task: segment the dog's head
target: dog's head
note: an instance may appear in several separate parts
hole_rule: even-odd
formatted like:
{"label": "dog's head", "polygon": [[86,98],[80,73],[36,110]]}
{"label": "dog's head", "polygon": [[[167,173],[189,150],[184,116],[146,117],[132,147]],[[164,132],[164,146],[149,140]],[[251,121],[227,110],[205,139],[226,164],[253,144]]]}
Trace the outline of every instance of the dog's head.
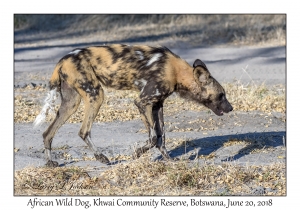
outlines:
{"label": "dog's head", "polygon": [[226,95],[224,89],[211,75],[206,66],[201,60],[198,59],[194,62],[193,67],[193,72],[194,78],[198,86],[199,87],[195,89],[199,90],[195,93],[193,98],[213,111],[216,115],[220,116],[233,110],[233,108],[226,98]]}

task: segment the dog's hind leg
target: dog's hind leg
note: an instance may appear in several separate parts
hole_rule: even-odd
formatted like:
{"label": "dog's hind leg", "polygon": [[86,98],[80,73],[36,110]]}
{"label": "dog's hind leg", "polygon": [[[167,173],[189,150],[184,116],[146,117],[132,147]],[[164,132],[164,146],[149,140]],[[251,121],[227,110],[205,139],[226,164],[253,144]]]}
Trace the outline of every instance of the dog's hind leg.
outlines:
{"label": "dog's hind leg", "polygon": [[80,96],[73,88],[69,87],[69,86],[66,82],[62,81],[61,84],[61,105],[56,115],[56,117],[45,132],[43,134],[45,150],[46,158],[47,161],[46,166],[51,167],[57,167],[58,165],[57,161],[52,161],[51,154],[51,146],[53,138],[58,129],[65,123],[68,119],[77,109],[80,103]]}
{"label": "dog's hind leg", "polygon": [[84,112],[85,116],[83,122],[83,123],[79,132],[79,135],[89,147],[93,152],[96,159],[101,162],[106,164],[110,162],[108,158],[100,152],[91,139],[91,130],[92,124],[103,102],[104,98],[104,93],[102,88],[99,83],[98,85],[92,85],[86,89],[85,88],[84,101],[84,105],[85,107]]}

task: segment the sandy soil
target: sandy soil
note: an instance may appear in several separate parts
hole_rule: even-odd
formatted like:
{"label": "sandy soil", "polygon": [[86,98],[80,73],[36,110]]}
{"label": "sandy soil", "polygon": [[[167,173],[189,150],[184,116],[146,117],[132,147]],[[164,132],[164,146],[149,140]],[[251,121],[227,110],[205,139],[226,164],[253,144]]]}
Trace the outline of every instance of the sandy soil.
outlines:
{"label": "sandy soil", "polygon": [[[167,147],[171,157],[183,158],[193,160],[198,157],[204,157],[213,156],[213,158],[198,158],[200,162],[209,161],[217,164],[227,161],[239,164],[263,165],[278,162],[285,162],[285,138],[286,134],[285,115],[276,112],[269,114],[258,112],[243,112],[235,111],[222,117],[206,112],[191,112],[186,106],[182,111],[175,115],[166,117],[166,127]],[[252,82],[259,84],[264,83],[268,85],[285,84],[286,80],[285,74],[286,68],[286,54],[285,47],[233,47],[223,48],[171,49],[173,51],[191,64],[197,57],[205,62],[214,77],[220,82],[232,82],[237,80],[245,84]],[[40,85],[46,85],[56,63],[61,57],[76,47],[81,47],[85,45],[68,46],[52,45],[48,42],[34,46],[15,46],[15,53],[14,84],[15,88],[22,88],[29,84]],[[92,136],[94,142],[104,154],[110,158],[115,165],[120,161],[127,161],[137,144],[143,144],[147,138],[141,119],[123,122],[98,123],[93,125]],[[53,142],[53,159],[59,162],[60,166],[67,165],[90,166],[104,169],[110,167],[93,160],[93,155],[77,134],[81,124],[65,124],[56,135]],[[33,129],[31,123],[14,123],[14,145],[16,149],[14,163],[16,171],[28,166],[41,166],[45,165],[42,134],[48,124],[44,124],[41,128]],[[154,160],[162,158],[155,147],[149,153]],[[211,120],[218,125],[216,129],[209,129]],[[40,96],[42,100],[46,96]]]}

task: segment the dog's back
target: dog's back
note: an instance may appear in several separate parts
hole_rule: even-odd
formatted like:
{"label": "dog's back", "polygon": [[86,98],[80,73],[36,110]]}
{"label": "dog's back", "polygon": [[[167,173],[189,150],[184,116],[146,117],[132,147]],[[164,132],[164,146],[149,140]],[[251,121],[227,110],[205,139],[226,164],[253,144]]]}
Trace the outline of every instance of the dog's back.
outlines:
{"label": "dog's back", "polygon": [[[98,46],[74,50],[61,59],[58,64],[60,67],[59,73],[71,86],[76,87],[76,82],[83,83],[86,81],[98,80],[101,85],[113,88],[119,90],[137,90],[141,91],[144,86],[146,81],[151,81],[155,82],[160,86],[166,83],[176,83],[174,64],[170,63],[175,60],[179,62],[184,61],[174,54],[168,49],[164,47],[136,46],[131,46],[116,44],[113,45],[105,46]],[[94,74],[96,78],[92,78]]]}

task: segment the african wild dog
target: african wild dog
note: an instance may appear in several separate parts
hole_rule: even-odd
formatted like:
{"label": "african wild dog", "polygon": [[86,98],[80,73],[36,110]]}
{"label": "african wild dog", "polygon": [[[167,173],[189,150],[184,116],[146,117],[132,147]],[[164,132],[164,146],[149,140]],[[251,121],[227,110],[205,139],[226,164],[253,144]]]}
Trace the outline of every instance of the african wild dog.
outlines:
{"label": "african wild dog", "polygon": [[82,98],[85,106],[84,112],[85,116],[79,134],[93,152],[97,160],[104,163],[109,163],[108,158],[100,152],[91,140],[91,127],[94,120],[104,99],[104,94],[102,86],[110,87],[119,90],[131,90],[140,91],[139,97],[134,101],[139,110],[142,120],[146,127],[149,133],[149,139],[146,145],[141,147],[136,150],[136,157],[155,146],[159,149],[164,158],[171,159],[165,147],[165,138],[163,112],[163,101],[174,92],[178,92],[181,96],[192,99],[204,105],[212,110],[215,114],[220,116],[231,111],[232,107],[226,98],[225,92],[221,85],[211,76],[206,66],[201,60],[196,59],[192,67],[185,61],[165,47],[133,46],[116,44],[108,46],[98,46],[76,49],[63,57],[57,64],[50,80],[50,92],[46,100],[46,104],[35,121],[35,125],[41,124],[49,110],[53,110],[53,103],[58,92],[63,100],[54,120],[43,134],[45,150],[47,161],[47,166],[58,166],[57,162],[51,160],[51,146],[52,140],[56,132],[77,109]]}

